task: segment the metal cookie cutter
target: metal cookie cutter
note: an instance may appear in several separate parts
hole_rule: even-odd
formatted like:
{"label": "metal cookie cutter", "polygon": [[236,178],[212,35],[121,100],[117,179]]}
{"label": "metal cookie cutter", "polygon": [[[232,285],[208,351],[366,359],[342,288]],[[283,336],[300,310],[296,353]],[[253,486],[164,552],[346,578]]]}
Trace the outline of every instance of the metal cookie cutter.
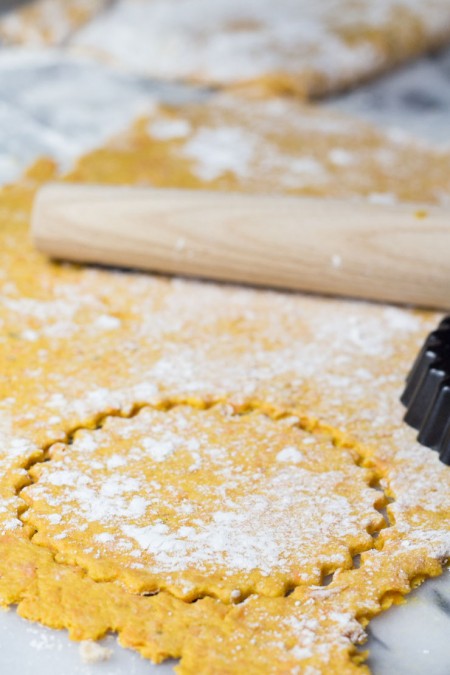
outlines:
{"label": "metal cookie cutter", "polygon": [[406,423],[419,431],[417,439],[421,444],[438,452],[441,461],[450,466],[450,316],[447,316],[427,338],[406,380],[406,386],[401,398],[402,403],[406,406],[407,410],[404,419]]}

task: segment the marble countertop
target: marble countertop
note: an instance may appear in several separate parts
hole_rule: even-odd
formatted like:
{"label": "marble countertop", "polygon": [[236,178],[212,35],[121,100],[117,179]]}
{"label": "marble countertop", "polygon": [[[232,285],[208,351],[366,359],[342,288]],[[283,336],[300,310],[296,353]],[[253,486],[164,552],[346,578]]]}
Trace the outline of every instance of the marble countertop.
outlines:
{"label": "marble countertop", "polygon": [[[52,155],[64,166],[70,166],[76,157],[130,124],[135,117],[148,111],[155,101],[184,101],[200,95],[195,90],[175,85],[167,85],[141,77],[119,72],[93,61],[68,54],[64,49],[29,50],[21,48],[2,48],[0,52],[0,184],[13,180],[39,155]],[[410,65],[374,83],[329,101],[325,105],[366,118],[383,127],[395,127],[417,138],[442,146],[450,144],[450,50]],[[417,675],[427,672],[433,675],[448,675],[450,669],[450,572],[445,572],[442,577],[428,582],[409,596],[406,604],[393,608],[373,621],[369,629],[370,666],[375,675]],[[114,636],[105,639],[113,654],[108,661],[93,665],[82,664],[77,644],[70,643],[65,632],[57,632],[23,621],[13,611],[0,613],[0,673],[20,671],[22,675],[103,675],[117,675],[126,671],[130,675],[149,673],[157,675],[173,672],[173,664],[154,666],[133,653],[117,647]]]}

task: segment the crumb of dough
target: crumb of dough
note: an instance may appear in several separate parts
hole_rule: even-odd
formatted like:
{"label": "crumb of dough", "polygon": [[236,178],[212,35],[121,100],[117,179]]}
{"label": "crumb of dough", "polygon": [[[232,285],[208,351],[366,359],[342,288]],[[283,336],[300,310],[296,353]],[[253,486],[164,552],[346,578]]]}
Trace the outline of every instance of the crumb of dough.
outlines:
{"label": "crumb of dough", "polygon": [[91,640],[81,641],[79,648],[79,651],[82,662],[88,664],[93,664],[106,661],[110,659],[113,653],[111,649]]}

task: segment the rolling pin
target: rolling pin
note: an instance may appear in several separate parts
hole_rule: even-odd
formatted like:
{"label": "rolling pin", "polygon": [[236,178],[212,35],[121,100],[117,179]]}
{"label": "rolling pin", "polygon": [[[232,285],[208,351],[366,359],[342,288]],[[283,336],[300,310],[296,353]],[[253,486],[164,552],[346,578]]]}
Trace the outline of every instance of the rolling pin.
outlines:
{"label": "rolling pin", "polygon": [[450,308],[450,212],[442,206],[390,205],[280,195],[248,194],[193,190],[98,186],[60,183],[47,185],[37,194],[32,215],[32,237],[38,249],[56,259],[115,266],[271,287],[410,304],[439,309]]}

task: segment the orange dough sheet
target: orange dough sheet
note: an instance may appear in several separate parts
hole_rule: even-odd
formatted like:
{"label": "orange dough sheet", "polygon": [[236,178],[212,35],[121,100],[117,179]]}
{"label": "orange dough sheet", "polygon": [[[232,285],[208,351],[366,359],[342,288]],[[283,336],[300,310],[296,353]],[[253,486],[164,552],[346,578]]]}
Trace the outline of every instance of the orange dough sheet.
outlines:
{"label": "orange dough sheet", "polygon": [[[439,315],[400,308],[53,264],[33,251],[27,237],[29,214],[36,187],[57,174],[51,162],[43,159],[18,184],[3,189],[0,195],[1,276],[0,409],[0,598],[3,605],[17,603],[20,614],[54,627],[67,627],[75,639],[99,638],[109,630],[117,631],[122,643],[153,659],[181,658],[180,673],[206,673],[357,672],[362,655],[355,653],[367,621],[425,577],[439,573],[449,553],[450,474],[403,423],[399,397],[405,375],[425,334],[436,324]],[[128,133],[82,159],[66,180],[250,190],[272,190],[379,200],[443,201],[450,192],[449,155],[381,134],[353,120],[284,103],[244,103],[220,97],[203,106],[155,110],[150,120],[142,120]],[[270,530],[278,516],[290,526],[273,538],[286,560],[265,570],[256,534],[254,572],[246,571],[245,560],[227,564],[228,543],[213,563],[199,546],[198,531],[216,516],[219,491],[230,500],[218,530],[230,534],[225,525],[267,493],[275,517],[257,517]],[[168,573],[157,550],[145,546],[149,525],[156,526],[161,545],[192,553],[197,545],[196,565]],[[318,511],[320,550],[303,549],[306,557],[296,570],[297,542],[306,542],[312,507]],[[125,521],[102,520],[103,506],[120,497]],[[75,501],[84,499],[83,486],[93,490],[92,513],[85,520]],[[74,472],[74,503],[60,479],[65,470]],[[333,556],[327,543],[339,536],[342,556]],[[346,514],[335,524],[332,505],[339,501]],[[244,517],[239,534],[244,542],[253,543]],[[361,552],[361,568],[352,568],[352,556]],[[180,510],[183,501],[198,511],[196,515]],[[309,477],[318,487],[308,501]],[[299,492],[288,496],[297,474]],[[150,596],[138,591],[168,588]],[[378,511],[388,501],[386,521]],[[176,439],[165,436],[180,424]],[[308,517],[300,518],[301,498]],[[132,571],[131,558],[143,566]],[[335,571],[330,585],[323,575]],[[142,486],[137,475],[150,478]]]}

